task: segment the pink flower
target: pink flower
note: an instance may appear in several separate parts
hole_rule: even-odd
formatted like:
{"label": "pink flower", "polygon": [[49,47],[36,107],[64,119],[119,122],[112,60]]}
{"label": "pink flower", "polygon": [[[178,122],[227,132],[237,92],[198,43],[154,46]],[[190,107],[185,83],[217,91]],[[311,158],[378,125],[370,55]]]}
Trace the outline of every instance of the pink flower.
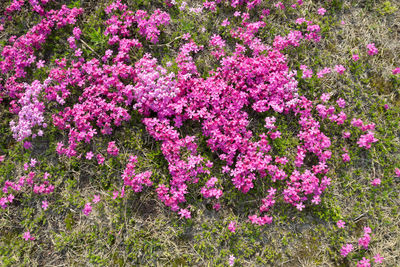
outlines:
{"label": "pink flower", "polygon": [[346,68],[342,65],[336,65],[334,68],[337,73],[341,74],[345,73],[343,72],[346,71]]}
{"label": "pink flower", "polygon": [[38,69],[45,67],[44,66],[45,61],[43,60],[39,60],[36,65]]}
{"label": "pink flower", "polygon": [[381,180],[379,178],[375,178],[375,179],[371,181],[371,185],[377,187],[375,186],[379,186],[381,184]]}
{"label": "pink flower", "polygon": [[395,75],[400,73],[400,67],[399,67],[397,68],[396,68],[392,70],[392,74]]}
{"label": "pink flower", "polygon": [[97,203],[100,201],[100,196],[98,195],[94,195],[92,202],[96,204]]}
{"label": "pink flower", "polygon": [[75,56],[77,57],[81,57],[82,55],[82,51],[79,47],[79,49],[75,50]]}
{"label": "pink flower", "polygon": [[228,226],[228,229],[233,233],[235,233],[236,229],[236,222],[232,221],[231,221]]}
{"label": "pink flower", "polygon": [[180,211],[178,213],[181,217],[182,218],[190,219],[191,218],[191,214],[189,210],[185,209],[180,209]]}
{"label": "pink flower", "polygon": [[364,233],[364,236],[358,240],[358,244],[364,248],[366,250],[368,249],[369,243],[371,239],[370,235],[368,233]]}
{"label": "pink flower", "polygon": [[371,43],[367,45],[368,52],[367,50],[368,55],[370,55],[370,56],[378,54],[378,49],[376,48],[374,43]]}
{"label": "pink flower", "polygon": [[230,255],[229,260],[229,266],[234,266],[234,264],[236,257],[235,259],[234,255]]}
{"label": "pink flower", "polygon": [[30,150],[32,147],[32,143],[28,141],[26,141],[23,143],[23,147],[28,150]]}
{"label": "pink flower", "polygon": [[357,263],[357,267],[368,267],[372,266],[370,264],[370,260],[364,257],[363,256],[362,260],[361,260]]}
{"label": "pink flower", "polygon": [[400,169],[399,168],[395,168],[395,173],[397,177],[400,177]]}
{"label": "pink flower", "polygon": [[104,163],[105,159],[101,154],[97,154],[96,158],[98,162],[99,165],[102,165]]}
{"label": "pink flower", "polygon": [[318,14],[322,16],[324,16],[325,12],[326,14],[326,9],[323,8],[319,8],[318,10]]}
{"label": "pink flower", "polygon": [[323,93],[320,98],[322,101],[322,102],[326,103],[330,99],[331,95],[330,93]]}
{"label": "pink flower", "polygon": [[348,153],[344,153],[343,155],[342,153],[342,158],[343,162],[349,162],[351,158],[350,157]]}
{"label": "pink flower", "polygon": [[339,98],[336,102],[340,108],[345,108],[346,104],[346,101],[344,99],[340,98]]}
{"label": "pink flower", "polygon": [[221,207],[220,203],[216,203],[213,205],[213,210],[214,208],[217,212]]}
{"label": "pink flower", "polygon": [[185,33],[184,35],[183,33],[182,39],[185,40],[189,40],[191,38],[191,34],[189,33]]}
{"label": "pink flower", "polygon": [[47,210],[49,205],[47,201],[45,200],[43,201],[42,202],[42,206],[40,206],[44,209],[42,210]]}
{"label": "pink flower", "polygon": [[5,155],[1,155],[0,158],[0,162],[3,162],[5,159]]}
{"label": "pink flower", "polygon": [[113,142],[110,142],[109,141],[107,150],[108,154],[109,154],[113,156],[117,156],[119,154],[119,150],[117,146],[115,145],[115,141],[111,141]]}
{"label": "pink flower", "polygon": [[373,258],[374,258],[375,263],[383,263],[381,262],[385,259],[379,254],[376,254]]}
{"label": "pink flower", "polygon": [[353,245],[351,244],[345,244],[347,245],[343,245],[340,252],[343,257],[346,257],[353,249]]}
{"label": "pink flower", "polygon": [[370,227],[364,227],[363,230],[364,230],[364,234],[368,234],[372,233],[372,231]]}
{"label": "pink flower", "polygon": [[345,226],[345,222],[343,220],[339,220],[337,223],[337,227],[340,228],[344,228]]}
{"label": "pink flower", "polygon": [[353,54],[352,57],[353,61],[355,61],[355,62],[359,60],[359,55],[357,54]]}
{"label": "pink flower", "polygon": [[230,23],[228,19],[225,19],[221,24],[222,27],[226,27],[226,26],[230,25]]}
{"label": "pink flower", "polygon": [[91,160],[92,159],[94,155],[92,151],[90,151],[86,153],[86,159]]}
{"label": "pink flower", "polygon": [[36,239],[32,236],[31,235],[29,231],[25,232],[23,235],[23,239],[25,239],[25,241],[31,240],[35,240]]}
{"label": "pink flower", "polygon": [[87,204],[86,202],[84,209],[81,211],[83,211],[84,215],[88,216],[92,211],[91,203],[89,201]]}

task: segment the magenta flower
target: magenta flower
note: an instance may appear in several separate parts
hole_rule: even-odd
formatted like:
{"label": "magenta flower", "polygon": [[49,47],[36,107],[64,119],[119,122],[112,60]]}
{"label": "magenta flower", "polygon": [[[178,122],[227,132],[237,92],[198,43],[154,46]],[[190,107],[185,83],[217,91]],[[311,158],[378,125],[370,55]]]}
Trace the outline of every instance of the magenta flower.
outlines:
{"label": "magenta flower", "polygon": [[35,240],[36,239],[32,236],[31,235],[29,231],[25,232],[23,235],[23,239],[25,239],[25,241],[31,240]]}
{"label": "magenta flower", "polygon": [[370,264],[370,260],[364,257],[363,256],[362,260],[361,260],[357,263],[357,267],[368,267],[372,266]]}
{"label": "magenta flower", "polygon": [[395,168],[395,173],[397,177],[400,177],[400,169],[399,168]]}
{"label": "magenta flower", "polygon": [[370,55],[370,56],[378,54],[378,49],[376,48],[374,43],[371,43],[367,45],[368,52],[367,50],[368,55]]}
{"label": "magenta flower", "polygon": [[353,61],[355,61],[355,62],[359,60],[359,55],[357,54],[353,54],[352,57]]}
{"label": "magenta flower", "polygon": [[112,156],[117,156],[119,154],[119,150],[115,143],[115,141],[113,141],[108,143],[107,153]]}
{"label": "magenta flower", "polygon": [[373,257],[375,262],[376,263],[380,263],[378,264],[383,263],[381,262],[385,259],[379,254],[377,254]]}
{"label": "magenta flower", "polygon": [[92,211],[92,207],[90,202],[88,202],[87,204],[86,202],[84,209],[82,210],[84,214],[84,215],[88,216]]}
{"label": "magenta flower", "polygon": [[324,16],[325,12],[326,14],[326,9],[323,8],[319,8],[318,10],[318,14],[322,16]]}
{"label": "magenta flower", "polygon": [[190,219],[191,218],[191,214],[189,210],[185,209],[180,209],[180,211],[178,213],[181,217],[182,218]]}
{"label": "magenta flower", "polygon": [[341,74],[345,73],[343,72],[346,71],[346,68],[342,65],[336,65],[334,68],[337,73]]}
{"label": "magenta flower", "polygon": [[228,226],[229,231],[232,231],[230,232],[235,233],[236,229],[236,222],[232,221],[231,221]]}
{"label": "magenta flower", "polygon": [[353,249],[353,245],[351,244],[345,244],[347,245],[343,245],[340,252],[343,257],[346,257]]}
{"label": "magenta flower", "polygon": [[376,178],[371,181],[371,185],[377,187],[375,186],[379,186],[381,184],[381,180],[378,178]]}
{"label": "magenta flower", "polygon": [[228,19],[225,19],[221,24],[222,27],[226,27],[226,26],[230,25],[230,23]]}
{"label": "magenta flower", "polygon": [[344,228],[345,226],[345,222],[343,220],[339,220],[337,223],[337,227],[340,228]]}
{"label": "magenta flower", "polygon": [[42,202],[42,206],[40,206],[44,209],[42,210],[47,210],[49,205],[47,201],[45,200],[43,201]]}
{"label": "magenta flower", "polygon": [[349,162],[351,158],[350,157],[348,153],[344,153],[343,155],[342,153],[342,158],[343,162]]}

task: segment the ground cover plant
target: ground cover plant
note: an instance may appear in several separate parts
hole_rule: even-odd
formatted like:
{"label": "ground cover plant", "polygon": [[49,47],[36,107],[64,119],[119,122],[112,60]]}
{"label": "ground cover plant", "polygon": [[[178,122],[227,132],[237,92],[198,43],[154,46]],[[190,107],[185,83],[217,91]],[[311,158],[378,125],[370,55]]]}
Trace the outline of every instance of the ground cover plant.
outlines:
{"label": "ground cover plant", "polygon": [[395,1],[306,1],[298,0],[276,1],[182,1],[178,0],[154,1],[91,1],[13,0],[0,3],[0,114],[1,118],[0,185],[0,263],[5,266],[99,265],[124,266],[138,265],[197,266],[396,266],[400,261],[400,219],[399,215],[400,171],[400,4]]}

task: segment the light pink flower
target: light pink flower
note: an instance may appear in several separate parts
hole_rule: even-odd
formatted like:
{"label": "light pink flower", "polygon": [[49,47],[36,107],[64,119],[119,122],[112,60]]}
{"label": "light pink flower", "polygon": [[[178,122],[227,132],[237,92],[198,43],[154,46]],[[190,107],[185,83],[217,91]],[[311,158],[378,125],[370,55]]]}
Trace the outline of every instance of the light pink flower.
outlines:
{"label": "light pink flower", "polygon": [[40,206],[44,209],[42,210],[47,210],[49,205],[47,201],[45,200],[43,201],[42,202],[42,206]]}
{"label": "light pink flower", "polygon": [[337,227],[340,228],[344,228],[345,226],[345,222],[343,220],[339,220],[337,223]]}
{"label": "light pink flower", "polygon": [[235,233],[236,229],[236,222],[232,221],[231,221],[228,226],[228,229],[233,233]]}

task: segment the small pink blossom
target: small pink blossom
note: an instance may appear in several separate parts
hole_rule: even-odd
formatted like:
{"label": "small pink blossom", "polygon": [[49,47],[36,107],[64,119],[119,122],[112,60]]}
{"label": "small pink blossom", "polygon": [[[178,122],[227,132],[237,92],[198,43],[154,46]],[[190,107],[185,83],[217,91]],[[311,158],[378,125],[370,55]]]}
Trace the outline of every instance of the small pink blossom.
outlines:
{"label": "small pink blossom", "polygon": [[378,49],[376,48],[374,43],[371,43],[367,45],[368,52],[367,50],[368,55],[370,55],[370,56],[378,54]]}
{"label": "small pink blossom", "polygon": [[43,68],[45,63],[45,61],[43,60],[39,60],[36,65],[38,69]]}
{"label": "small pink blossom", "polygon": [[353,54],[352,57],[353,61],[355,61],[355,62],[359,60],[359,55],[357,54]]}
{"label": "small pink blossom", "polygon": [[395,168],[395,173],[397,177],[400,177],[400,169],[399,168]]}
{"label": "small pink blossom", "polygon": [[373,258],[374,258],[375,263],[377,263],[381,264],[384,259],[380,254],[376,254]]}
{"label": "small pink blossom", "polygon": [[90,202],[88,202],[87,204],[86,202],[84,209],[82,210],[84,214],[84,215],[88,216],[92,211],[92,207]]}
{"label": "small pink blossom", "polygon": [[339,220],[337,223],[337,227],[340,228],[344,228],[345,226],[345,222],[343,220]]}
{"label": "small pink blossom", "polygon": [[362,260],[361,260],[357,263],[357,267],[369,267],[371,266],[370,261],[370,260],[364,257],[363,256]]}
{"label": "small pink blossom", "polygon": [[182,35],[182,39],[187,41],[188,40],[191,38],[191,34],[190,33],[186,33]]}
{"label": "small pink blossom", "polygon": [[346,101],[344,99],[340,98],[339,98],[336,102],[340,108],[345,108],[346,104]]}
{"label": "small pink blossom", "polygon": [[235,261],[236,257],[235,259],[234,255],[230,255],[229,260],[229,266],[234,266]]}
{"label": "small pink blossom", "polygon": [[351,244],[345,244],[347,245],[343,245],[340,251],[340,252],[343,257],[346,257],[353,249],[353,245]]}
{"label": "small pink blossom", "polygon": [[232,221],[231,221],[228,226],[229,231],[232,231],[230,232],[235,233],[236,229],[236,222]]}
{"label": "small pink blossom", "polygon": [[222,27],[226,27],[226,26],[230,25],[230,23],[228,19],[225,19],[221,24]]}
{"label": "small pink blossom", "polygon": [[31,235],[29,231],[25,232],[23,235],[23,239],[25,239],[25,241],[31,240],[35,240],[36,239],[32,236]]}
{"label": "small pink blossom", "polygon": [[343,74],[346,69],[343,65],[336,65],[334,68],[337,73],[339,74]]}
{"label": "small pink blossom", "polygon": [[100,196],[98,195],[94,195],[92,202],[95,204],[99,202],[100,202]]}
{"label": "small pink blossom", "polygon": [[47,210],[49,205],[47,201],[45,200],[43,201],[42,202],[42,206],[40,206],[44,209],[42,210]]}
{"label": "small pink blossom", "polygon": [[326,14],[326,9],[323,8],[319,8],[318,10],[318,14],[322,16],[324,16],[325,12]]}
{"label": "small pink blossom", "polygon": [[181,217],[182,218],[190,219],[191,218],[191,214],[189,210],[185,209],[181,209],[178,213]]}
{"label": "small pink blossom", "polygon": [[348,153],[344,153],[343,155],[342,153],[342,158],[343,162],[349,162],[351,158],[350,157]]}
{"label": "small pink blossom", "polygon": [[375,186],[379,186],[381,184],[381,180],[378,178],[376,178],[371,181],[371,185],[377,187]]}
{"label": "small pink blossom", "polygon": [[91,160],[92,159],[94,155],[92,151],[88,151],[90,152],[87,152],[85,158],[89,160]]}

